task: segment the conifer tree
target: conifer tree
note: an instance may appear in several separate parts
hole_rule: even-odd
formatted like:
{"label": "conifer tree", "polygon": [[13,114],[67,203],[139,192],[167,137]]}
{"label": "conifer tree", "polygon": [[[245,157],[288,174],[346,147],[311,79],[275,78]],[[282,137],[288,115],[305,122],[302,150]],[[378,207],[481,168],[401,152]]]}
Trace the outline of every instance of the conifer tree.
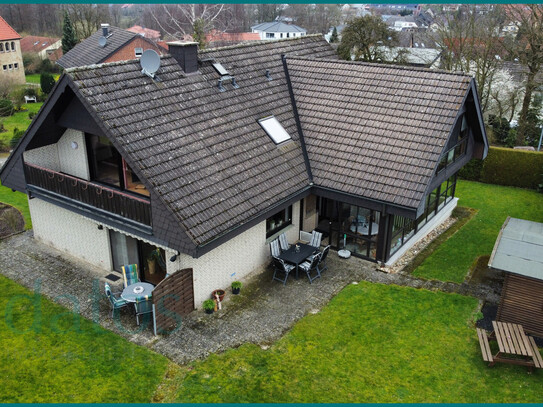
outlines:
{"label": "conifer tree", "polygon": [[70,19],[67,12],[65,11],[64,16],[63,27],[62,48],[64,55],[69,51],[76,45],[78,41]]}

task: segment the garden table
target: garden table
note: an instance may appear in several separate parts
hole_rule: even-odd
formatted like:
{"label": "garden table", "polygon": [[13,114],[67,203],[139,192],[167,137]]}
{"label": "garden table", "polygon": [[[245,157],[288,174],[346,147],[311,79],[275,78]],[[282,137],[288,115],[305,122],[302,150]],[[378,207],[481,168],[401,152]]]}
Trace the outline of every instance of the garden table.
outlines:
{"label": "garden table", "polygon": [[151,298],[154,287],[152,284],[143,282],[138,282],[130,285],[125,288],[121,294],[121,298],[122,298],[129,302],[135,302],[139,300],[146,300]]}
{"label": "garden table", "polygon": [[299,264],[303,263],[307,258],[317,250],[315,247],[306,244],[298,243],[299,249],[296,253],[296,244],[291,245],[289,249],[282,252],[278,257],[283,260],[296,266],[295,278],[298,279],[298,268]]}

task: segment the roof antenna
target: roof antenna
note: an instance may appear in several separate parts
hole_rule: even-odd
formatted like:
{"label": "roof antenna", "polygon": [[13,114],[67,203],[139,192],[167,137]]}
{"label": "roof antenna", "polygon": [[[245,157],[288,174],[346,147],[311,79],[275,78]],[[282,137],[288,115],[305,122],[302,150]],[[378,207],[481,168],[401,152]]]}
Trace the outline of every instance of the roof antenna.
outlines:
{"label": "roof antenna", "polygon": [[156,71],[160,68],[160,61],[161,63],[160,57],[157,52],[151,49],[147,49],[149,50],[144,51],[140,59],[140,64],[142,68],[142,74],[147,75],[153,79],[160,80],[155,75]]}
{"label": "roof antenna", "polygon": [[272,79],[270,72],[270,70],[268,69],[266,69],[265,75],[268,80],[271,81]]}

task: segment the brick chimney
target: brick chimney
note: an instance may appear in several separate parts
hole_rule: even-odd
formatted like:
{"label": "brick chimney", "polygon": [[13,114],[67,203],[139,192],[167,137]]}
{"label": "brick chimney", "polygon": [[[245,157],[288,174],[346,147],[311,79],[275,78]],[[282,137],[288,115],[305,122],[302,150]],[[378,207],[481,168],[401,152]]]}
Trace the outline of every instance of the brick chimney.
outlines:
{"label": "brick chimney", "polygon": [[183,70],[187,74],[199,71],[198,70],[198,59],[197,50],[198,52],[197,42],[186,42],[177,41],[173,42],[168,42],[169,52],[172,57],[177,61]]}
{"label": "brick chimney", "polygon": [[103,37],[105,37],[107,38],[109,34],[109,24],[101,24],[102,32]]}

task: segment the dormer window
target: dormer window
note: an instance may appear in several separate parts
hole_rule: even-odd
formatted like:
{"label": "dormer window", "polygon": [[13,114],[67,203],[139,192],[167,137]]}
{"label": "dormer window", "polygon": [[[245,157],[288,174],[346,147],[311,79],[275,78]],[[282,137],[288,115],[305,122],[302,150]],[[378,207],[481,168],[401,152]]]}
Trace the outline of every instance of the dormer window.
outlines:
{"label": "dormer window", "polygon": [[268,135],[274,142],[276,144],[280,144],[288,141],[292,139],[291,137],[284,128],[274,116],[271,116],[258,120],[258,122]]}

